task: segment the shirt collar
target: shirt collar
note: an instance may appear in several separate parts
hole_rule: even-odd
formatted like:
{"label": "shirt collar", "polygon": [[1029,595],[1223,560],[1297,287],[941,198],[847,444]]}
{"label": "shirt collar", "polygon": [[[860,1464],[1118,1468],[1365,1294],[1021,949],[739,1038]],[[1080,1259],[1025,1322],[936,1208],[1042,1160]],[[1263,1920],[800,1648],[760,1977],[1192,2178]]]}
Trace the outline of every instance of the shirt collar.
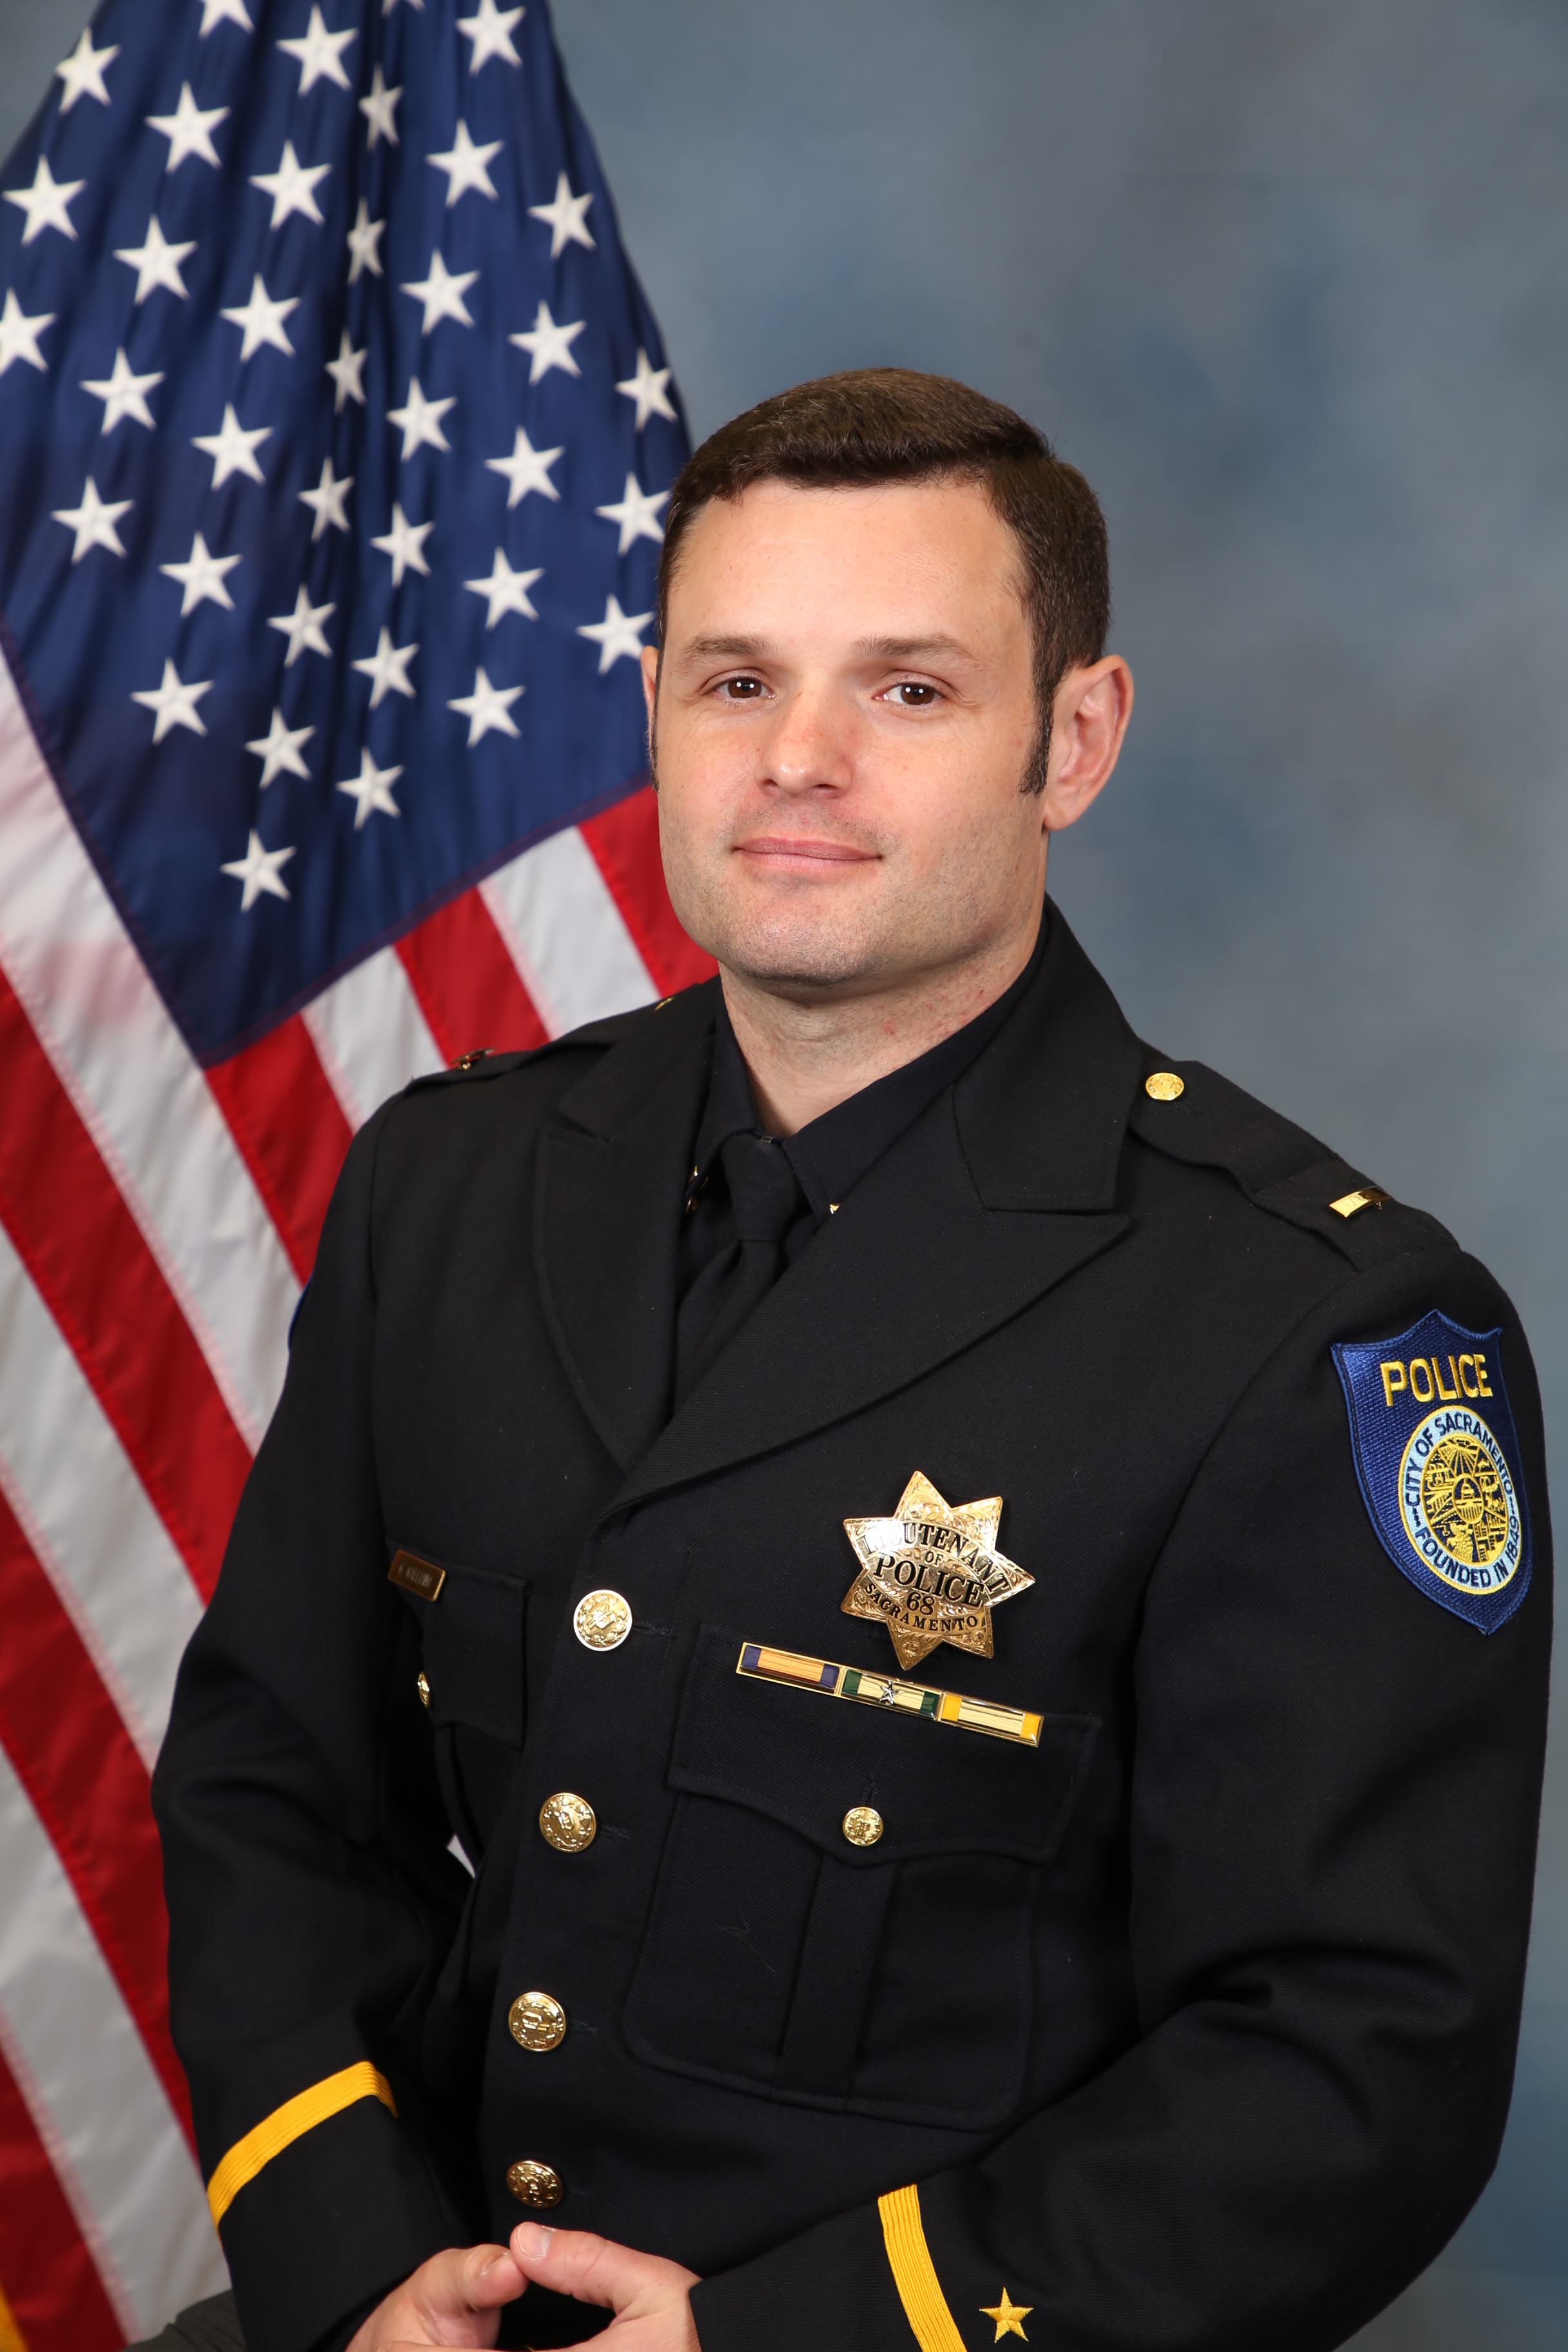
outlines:
{"label": "shirt collar", "polygon": [[[1005,993],[969,1023],[913,1060],[873,1082],[781,1142],[816,1219],[826,1219],[871,1166],[937,1097],[967,1071],[1000,1029],[1030,983],[1043,953],[1048,921],[1046,916],[1027,964]],[[690,1192],[694,1193],[706,1182],[725,1140],[737,1132],[763,1133],[748,1072],[721,992],[717,1011],[711,1077],[695,1150]]]}

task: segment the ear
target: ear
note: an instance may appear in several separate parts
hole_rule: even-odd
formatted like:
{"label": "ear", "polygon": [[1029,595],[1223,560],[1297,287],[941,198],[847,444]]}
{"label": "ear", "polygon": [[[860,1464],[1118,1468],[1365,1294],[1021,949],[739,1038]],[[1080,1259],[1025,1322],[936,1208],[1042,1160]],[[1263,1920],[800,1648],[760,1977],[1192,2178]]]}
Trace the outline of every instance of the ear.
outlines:
{"label": "ear", "polygon": [[1063,679],[1054,699],[1047,783],[1042,797],[1042,822],[1047,833],[1064,829],[1083,814],[1108,781],[1117,762],[1132,709],[1134,691],[1131,669],[1121,656],[1111,655],[1092,665],[1074,667]]}
{"label": "ear", "polygon": [[655,712],[659,659],[659,652],[658,646],[645,646],[641,648],[640,662],[648,730],[651,739],[655,722]]}

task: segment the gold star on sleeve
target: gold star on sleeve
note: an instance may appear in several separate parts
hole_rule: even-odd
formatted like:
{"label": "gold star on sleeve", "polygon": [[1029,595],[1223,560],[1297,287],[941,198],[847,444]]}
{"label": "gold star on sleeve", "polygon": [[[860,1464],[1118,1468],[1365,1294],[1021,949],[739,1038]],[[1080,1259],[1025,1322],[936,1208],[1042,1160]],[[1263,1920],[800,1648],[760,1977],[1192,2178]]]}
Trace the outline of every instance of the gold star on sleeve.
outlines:
{"label": "gold star on sleeve", "polygon": [[1000,2342],[1004,2335],[1012,2334],[1028,2342],[1021,2321],[1030,2314],[1033,2307],[1013,2305],[1008,2291],[1005,2285],[997,2306],[982,2307],[982,2315],[995,2322],[995,2342]]}

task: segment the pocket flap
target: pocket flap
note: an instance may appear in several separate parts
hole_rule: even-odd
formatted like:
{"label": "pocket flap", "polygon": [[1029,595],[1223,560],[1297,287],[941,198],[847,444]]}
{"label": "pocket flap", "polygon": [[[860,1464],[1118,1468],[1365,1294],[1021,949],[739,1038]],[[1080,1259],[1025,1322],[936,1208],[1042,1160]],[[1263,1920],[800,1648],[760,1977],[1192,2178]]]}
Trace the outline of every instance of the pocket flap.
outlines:
{"label": "pocket flap", "polygon": [[405,1601],[422,1633],[422,1665],[428,1686],[430,1717],[437,1727],[458,1724],[477,1729],[513,1748],[521,1748],[525,1723],[525,1613],[528,1586],[517,1580],[418,1555],[444,1572],[437,1599],[429,1601],[404,1588]]}
{"label": "pocket flap", "polygon": [[[791,1826],[846,1864],[872,1867],[904,1857],[955,1853],[1003,1854],[1041,1864],[1057,1849],[1089,1767],[1100,1718],[1086,1715],[1042,1715],[1038,1747],[1017,1746],[926,1719],[741,1676],[736,1670],[744,1642],[728,1628],[705,1625],[700,1631],[681,1705],[668,1778],[672,1788],[740,1803]],[[842,1826],[848,1809],[869,1804],[881,1814],[883,1832],[869,1848],[850,1843]]]}

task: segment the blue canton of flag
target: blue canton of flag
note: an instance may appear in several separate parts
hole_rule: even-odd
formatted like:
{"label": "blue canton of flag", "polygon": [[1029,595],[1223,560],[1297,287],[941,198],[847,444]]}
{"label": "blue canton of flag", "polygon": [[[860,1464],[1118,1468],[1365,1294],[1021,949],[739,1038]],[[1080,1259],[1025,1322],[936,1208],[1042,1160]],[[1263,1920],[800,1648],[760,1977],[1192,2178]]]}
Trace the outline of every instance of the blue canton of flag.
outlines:
{"label": "blue canton of flag", "polygon": [[371,950],[516,852],[621,795],[646,765],[637,653],[650,628],[662,512],[688,441],[655,320],[624,253],[594,147],[566,89],[544,2],[339,0],[107,0],[0,179],[0,597],[12,661],[82,837],[192,1051],[211,1063],[262,1033]]}

